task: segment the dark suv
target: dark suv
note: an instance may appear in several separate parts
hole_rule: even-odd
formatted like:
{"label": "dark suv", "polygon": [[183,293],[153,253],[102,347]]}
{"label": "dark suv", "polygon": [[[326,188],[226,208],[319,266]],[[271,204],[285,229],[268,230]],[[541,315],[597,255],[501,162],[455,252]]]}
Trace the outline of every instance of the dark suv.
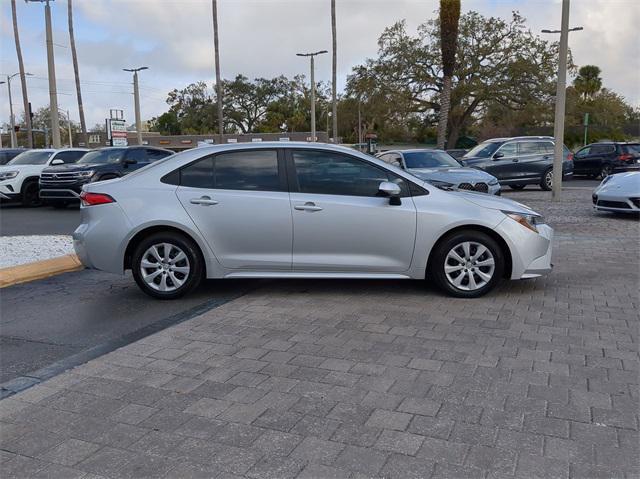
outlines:
{"label": "dark suv", "polygon": [[72,202],[77,202],[83,185],[87,183],[117,178],[127,174],[151,163],[173,154],[174,152],[160,148],[137,146],[131,147],[108,147],[91,151],[85,155],[77,163],[50,167],[44,169],[40,177],[40,198],[46,203],[58,207],[63,207]]}
{"label": "dark suv", "polygon": [[586,175],[594,178],[599,176],[603,179],[615,172],[635,170],[640,169],[640,143],[604,142],[601,142],[588,145],[577,151],[574,157],[574,171],[576,175]]}
{"label": "dark suv", "polygon": [[[554,141],[553,137],[536,137],[526,136],[524,137],[501,138],[486,140],[469,151],[460,160],[464,166],[479,168],[498,178],[501,185],[507,185],[514,189],[521,189],[530,184],[537,184],[544,190],[551,190],[553,183],[553,173]],[[563,178],[570,178],[573,174],[573,153],[564,145],[563,172]]]}

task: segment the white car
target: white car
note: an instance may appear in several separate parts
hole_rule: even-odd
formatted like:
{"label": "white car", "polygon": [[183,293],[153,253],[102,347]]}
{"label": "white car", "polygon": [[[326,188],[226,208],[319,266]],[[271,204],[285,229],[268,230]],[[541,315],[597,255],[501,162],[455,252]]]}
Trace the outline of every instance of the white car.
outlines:
{"label": "white car", "polygon": [[627,213],[640,213],[640,171],[633,171],[615,174],[605,177],[601,183],[594,191],[592,196],[594,208],[599,211],[605,211]]}
{"label": "white car", "polygon": [[39,179],[42,171],[49,166],[76,162],[90,150],[82,148],[68,148],[66,149],[38,149],[28,150],[18,155],[6,164],[0,167],[0,199],[21,201],[24,206],[33,206],[39,204]]}

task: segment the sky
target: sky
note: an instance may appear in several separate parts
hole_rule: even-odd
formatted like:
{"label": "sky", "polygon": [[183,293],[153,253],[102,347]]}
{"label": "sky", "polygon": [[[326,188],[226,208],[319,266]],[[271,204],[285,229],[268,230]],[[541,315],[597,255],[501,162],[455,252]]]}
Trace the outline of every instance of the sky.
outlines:
{"label": "sky", "polygon": [[[140,73],[142,118],[147,119],[167,111],[166,93],[203,79],[211,85],[215,76],[213,53],[213,32],[210,0],[74,0],[74,25],[85,109],[88,127],[104,122],[111,108],[123,109],[126,120],[133,122],[132,78],[123,68],[146,66],[150,69]],[[296,52],[331,49],[330,0],[218,0],[222,76],[229,79],[240,73],[252,78],[308,73],[308,60],[295,56]],[[582,26],[584,30],[570,34],[569,44],[576,65],[595,64],[601,68],[604,85],[622,95],[634,106],[640,106],[640,0],[572,0],[570,26]],[[418,25],[437,15],[438,0],[337,0],[338,88],[342,89],[352,67],[376,55],[378,37],[384,28],[402,19],[406,19],[408,31],[413,33]],[[28,79],[29,98],[35,109],[49,104],[43,4],[17,0],[18,24],[26,71],[34,75]],[[462,0],[462,11],[476,11],[484,15],[506,18],[515,10],[522,14],[533,32],[560,28],[561,0]],[[69,111],[73,121],[79,121],[67,24],[67,0],[52,0],[51,4],[59,107]],[[0,0],[0,73],[4,76],[18,71],[9,0]],[[329,81],[331,77],[331,56],[326,54],[316,59],[316,80]],[[21,118],[23,109],[18,77],[11,83],[15,118]],[[0,123],[8,122],[9,112],[6,85],[0,85]]]}

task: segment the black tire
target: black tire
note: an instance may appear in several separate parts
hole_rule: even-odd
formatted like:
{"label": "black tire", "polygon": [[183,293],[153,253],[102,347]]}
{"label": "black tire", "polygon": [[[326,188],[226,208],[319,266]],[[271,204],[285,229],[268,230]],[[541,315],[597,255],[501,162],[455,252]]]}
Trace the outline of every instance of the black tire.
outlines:
{"label": "black tire", "polygon": [[40,205],[41,201],[39,197],[39,186],[37,181],[30,180],[24,183],[22,187],[21,194],[21,201],[23,206],[28,207],[35,207]]}
{"label": "black tire", "polygon": [[515,184],[513,185],[509,185],[510,188],[514,190],[522,190],[527,186],[523,184]]}
{"label": "black tire", "polygon": [[548,168],[543,174],[541,177],[540,184],[540,188],[545,191],[549,191],[552,190],[553,184],[553,170],[552,168]]}
{"label": "black tire", "polygon": [[[501,248],[495,240],[485,233],[473,230],[462,230],[451,234],[439,242],[431,254],[428,269],[430,276],[439,288],[451,296],[462,298],[473,298],[481,296],[487,293],[495,287],[502,281],[505,265],[504,254]],[[467,242],[476,243],[485,247],[493,258],[494,262],[494,268],[490,279],[482,286],[475,290],[463,289],[470,287],[469,274],[479,278],[476,273],[465,269],[459,273],[467,276],[467,285],[463,284],[459,287],[452,283],[445,272],[445,266],[450,265],[448,256],[449,252]],[[472,246],[470,250],[472,256],[478,250]],[[488,268],[482,265],[484,274],[488,274]],[[488,258],[484,253],[478,258]]]}
{"label": "black tire", "polygon": [[[179,233],[168,231],[153,234],[145,238],[136,246],[132,258],[132,273],[136,282],[142,291],[152,297],[159,299],[176,299],[185,295],[197,287],[203,279],[205,269],[204,260],[197,245],[189,238]],[[158,270],[162,272],[157,276],[158,283],[162,282],[162,276],[164,276],[165,285],[174,288],[170,291],[159,291],[160,284],[153,287],[144,279],[141,265],[143,257],[149,248],[161,244],[167,244],[180,250],[186,255],[186,262],[180,261],[173,266],[185,267],[185,265],[190,268],[188,274],[181,277],[182,273],[173,273],[185,282],[177,288],[172,283],[169,270],[159,262]],[[162,257],[166,258],[164,249],[158,249]],[[146,270],[153,272],[153,267]]]}
{"label": "black tire", "polygon": [[612,174],[612,167],[609,165],[603,165],[598,176],[599,176],[601,180],[603,180],[607,177]]}

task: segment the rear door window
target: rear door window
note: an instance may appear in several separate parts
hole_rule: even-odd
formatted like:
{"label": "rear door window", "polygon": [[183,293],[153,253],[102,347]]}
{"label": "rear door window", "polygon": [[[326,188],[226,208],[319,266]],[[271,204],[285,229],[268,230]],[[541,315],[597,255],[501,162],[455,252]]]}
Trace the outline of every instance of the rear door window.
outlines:
{"label": "rear door window", "polygon": [[616,152],[615,151],[615,147],[616,146],[608,144],[610,145],[603,144],[603,145],[596,144],[591,146],[590,154],[593,155],[604,155],[612,153]]}

